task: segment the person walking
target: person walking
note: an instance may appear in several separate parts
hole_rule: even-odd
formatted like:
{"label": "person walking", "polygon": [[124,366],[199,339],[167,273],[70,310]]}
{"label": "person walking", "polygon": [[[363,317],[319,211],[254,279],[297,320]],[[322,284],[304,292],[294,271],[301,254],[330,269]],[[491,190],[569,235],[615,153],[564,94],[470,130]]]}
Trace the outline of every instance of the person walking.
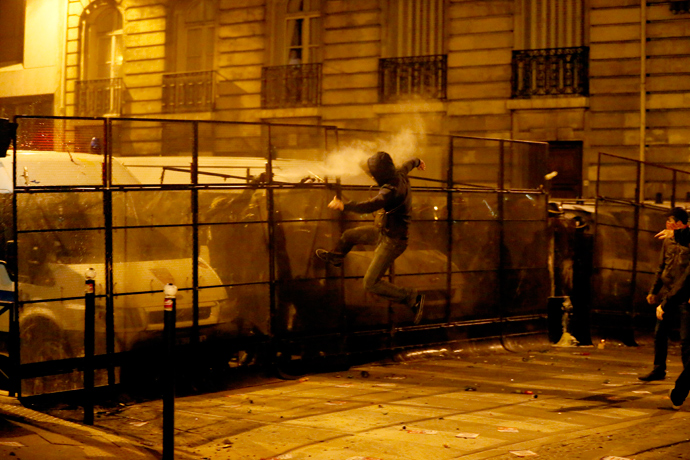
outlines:
{"label": "person walking", "polygon": [[377,195],[365,201],[353,201],[345,202],[336,197],[327,206],[331,209],[364,214],[378,212],[375,226],[362,226],[346,230],[341,236],[335,248],[331,251],[320,248],[314,252],[318,258],[337,267],[342,265],[347,254],[356,244],[376,245],[374,256],[364,276],[363,282],[365,290],[393,302],[407,305],[414,313],[414,324],[419,324],[422,318],[425,296],[414,289],[402,287],[385,280],[383,276],[393,263],[407,248],[412,200],[408,173],[413,169],[426,170],[425,162],[418,158],[408,160],[397,170],[388,152],[380,151],[370,157],[363,169],[381,186]]}
{"label": "person walking", "polygon": [[[659,263],[652,286],[646,298],[649,305],[658,305],[673,287],[674,281],[680,279],[690,262],[690,249],[676,242],[673,235],[664,239]],[[665,319],[657,319],[654,335],[654,366],[651,372],[638,378],[642,381],[652,381],[666,379],[666,365],[668,350],[669,333],[677,321],[667,315]],[[674,207],[667,216],[666,226],[667,230],[675,230],[687,227],[688,219],[688,214],[684,208]]]}
{"label": "person walking", "polygon": [[[690,264],[678,279],[674,281],[673,287],[656,309],[657,320],[667,320],[671,314],[678,313],[681,345],[681,357],[683,365],[683,370],[676,380],[674,387],[668,392],[672,408],[678,411],[690,393],[690,307],[688,303],[690,296]],[[690,244],[690,229],[686,226],[679,229],[664,229],[655,236],[664,240],[672,238],[679,244],[687,248]]]}

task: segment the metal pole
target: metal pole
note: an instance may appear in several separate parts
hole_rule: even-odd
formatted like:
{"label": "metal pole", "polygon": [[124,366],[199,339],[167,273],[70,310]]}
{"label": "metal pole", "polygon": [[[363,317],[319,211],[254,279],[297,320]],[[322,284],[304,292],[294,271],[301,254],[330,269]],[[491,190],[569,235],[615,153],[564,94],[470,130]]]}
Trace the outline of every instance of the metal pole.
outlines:
{"label": "metal pole", "polygon": [[200,342],[199,319],[199,220],[199,206],[198,199],[199,191],[197,187],[198,183],[198,171],[199,165],[198,161],[199,127],[199,122],[193,122],[193,155],[191,169],[191,182],[192,186],[191,197],[192,225],[192,251],[193,255],[192,276],[193,280],[192,305],[193,310],[192,333],[192,347],[194,354],[198,351],[196,348]]}
{"label": "metal pole", "polygon": [[504,201],[505,197],[504,188],[504,181],[505,167],[504,162],[505,158],[504,141],[499,141],[499,189],[497,193],[497,206],[499,230],[499,254],[498,275],[499,297],[499,319],[500,339],[502,344],[504,337],[504,313],[506,300],[505,287],[507,249],[505,245],[505,228]]}
{"label": "metal pole", "polygon": [[451,298],[452,288],[452,280],[453,272],[452,268],[453,260],[453,225],[454,227],[453,196],[454,180],[453,176],[454,164],[454,137],[451,136],[449,142],[447,179],[446,206],[447,241],[446,288],[446,322],[450,324],[452,312]]}
{"label": "metal pole", "polygon": [[95,280],[96,272],[93,268],[89,268],[85,274],[85,307],[84,330],[84,369],[83,374],[84,384],[84,424],[89,425],[94,425],[94,366],[95,330]]}
{"label": "metal pole", "polygon": [[174,427],[175,374],[175,331],[176,299],[177,288],[174,284],[168,283],[164,288],[165,299],[164,304],[164,349],[163,390],[163,460],[174,460]]}

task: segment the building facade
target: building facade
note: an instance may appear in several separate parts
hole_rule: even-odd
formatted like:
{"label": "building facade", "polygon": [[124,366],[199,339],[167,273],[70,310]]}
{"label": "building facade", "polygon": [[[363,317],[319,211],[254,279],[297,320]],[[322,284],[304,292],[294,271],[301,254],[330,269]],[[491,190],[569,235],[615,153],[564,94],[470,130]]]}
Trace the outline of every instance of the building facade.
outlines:
{"label": "building facade", "polygon": [[[552,192],[563,197],[593,197],[599,151],[690,170],[690,1],[635,0],[67,0],[4,0],[19,26],[0,31],[0,44],[14,44],[0,59],[0,104],[6,114],[21,113],[32,100],[33,113],[85,116],[119,116],[335,125],[339,127],[391,131],[407,123],[413,113],[431,133],[545,141],[550,143],[550,168],[559,171]],[[633,198],[636,185],[614,160],[610,160],[607,185],[610,195]],[[644,195],[669,199],[664,181],[648,177]],[[38,26],[56,40],[32,33]]]}

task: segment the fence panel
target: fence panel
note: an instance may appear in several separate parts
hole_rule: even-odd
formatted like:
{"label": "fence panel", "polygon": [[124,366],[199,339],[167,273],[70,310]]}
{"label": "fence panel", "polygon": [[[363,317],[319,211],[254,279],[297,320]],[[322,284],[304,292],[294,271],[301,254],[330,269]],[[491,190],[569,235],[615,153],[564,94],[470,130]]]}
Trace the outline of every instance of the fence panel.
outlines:
{"label": "fence panel", "polygon": [[[177,336],[198,362],[261,362],[275,352],[282,360],[424,345],[456,337],[455,330],[470,330],[476,322],[489,325],[497,332],[510,320],[510,334],[539,331],[550,291],[547,262],[546,201],[543,174],[537,167],[545,151],[545,144],[418,134],[410,130],[386,133],[317,126],[141,119],[83,119],[20,117],[20,144],[48,149],[16,156],[18,174],[15,181],[17,224],[7,223],[17,235],[20,309],[27,311],[34,305],[72,318],[77,342],[83,335],[83,281],[86,268],[96,268],[98,314],[96,347],[100,384],[112,384],[129,377],[127,365],[161,346],[164,284],[177,284]],[[374,247],[356,246],[341,268],[327,266],[313,256],[315,248],[333,248],[344,229],[372,224],[372,216],[333,211],[326,207],[335,194],[347,200],[367,200],[379,190],[361,167],[362,161],[380,149],[390,152],[397,165],[417,155],[426,161],[427,170],[410,172],[414,195],[408,248],[395,262],[388,276],[398,285],[416,288],[428,296],[422,325],[412,325],[412,312],[404,305],[393,305],[365,292],[361,281],[373,256]],[[42,367],[32,366],[38,358],[22,359],[23,395],[80,387],[82,347],[75,345],[68,354],[40,357]],[[29,379],[63,374],[62,383],[33,383]],[[254,360],[238,359],[239,354],[250,355],[254,346],[270,351]],[[55,163],[65,167],[64,173],[42,176]],[[25,333],[21,338],[23,351],[31,344]],[[507,187],[526,189],[513,194]]]}

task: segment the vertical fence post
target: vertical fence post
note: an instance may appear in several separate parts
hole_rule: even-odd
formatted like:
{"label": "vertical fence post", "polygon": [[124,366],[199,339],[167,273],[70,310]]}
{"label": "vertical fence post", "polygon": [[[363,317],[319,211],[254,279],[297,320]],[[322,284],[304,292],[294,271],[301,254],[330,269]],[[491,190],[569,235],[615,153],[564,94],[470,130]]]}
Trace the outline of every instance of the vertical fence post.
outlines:
{"label": "vertical fence post", "polygon": [[199,147],[199,122],[195,121],[192,126],[193,128],[193,152],[190,181],[192,185],[191,196],[192,226],[192,254],[193,258],[192,273],[193,282],[192,303],[192,353],[197,353],[200,341],[199,320],[199,214],[199,204],[198,175],[199,163],[198,159]]}
{"label": "vertical fence post", "polygon": [[642,189],[643,185],[643,163],[638,161],[637,163],[636,192],[635,190],[633,241],[632,256],[633,256],[632,265],[632,270],[630,288],[630,301],[628,314],[630,318],[630,343],[626,343],[629,345],[635,344],[635,330],[634,326],[635,314],[635,297],[637,285],[637,272],[638,260],[639,236],[641,209],[643,205],[644,193]]}
{"label": "vertical fence post", "polygon": [[449,140],[448,158],[446,204],[447,245],[446,284],[446,294],[447,298],[446,305],[446,322],[450,324],[452,311],[452,280],[453,272],[452,268],[453,264],[453,227],[454,223],[453,214],[454,173],[454,138],[452,135]]}
{"label": "vertical fence post", "polygon": [[112,153],[113,149],[112,126],[112,119],[107,119],[104,126],[105,134],[102,146],[105,155],[104,159],[106,166],[105,182],[103,192],[104,225],[105,229],[105,294],[106,296],[105,305],[106,354],[108,358],[107,368],[108,380],[109,385],[115,385],[115,368],[113,362],[113,358],[115,351],[114,301],[113,296],[114,287],[113,270],[113,217],[112,184]]}
{"label": "vertical fence post", "polygon": [[503,342],[504,328],[504,314],[506,298],[505,291],[506,254],[504,222],[505,218],[504,211],[504,201],[505,159],[504,140],[499,141],[499,169],[497,205],[499,229],[499,257],[498,274],[499,296],[499,318],[500,338]]}
{"label": "vertical fence post", "polygon": [[175,374],[175,332],[176,298],[177,288],[174,284],[168,283],[164,288],[165,299],[164,304],[164,349],[163,390],[163,460],[174,460],[174,427]]}
{"label": "vertical fence post", "polygon": [[89,268],[85,274],[85,306],[84,329],[84,369],[83,373],[84,401],[84,424],[89,425],[93,425],[94,421],[94,366],[95,330],[95,280],[96,272],[93,268]]}

